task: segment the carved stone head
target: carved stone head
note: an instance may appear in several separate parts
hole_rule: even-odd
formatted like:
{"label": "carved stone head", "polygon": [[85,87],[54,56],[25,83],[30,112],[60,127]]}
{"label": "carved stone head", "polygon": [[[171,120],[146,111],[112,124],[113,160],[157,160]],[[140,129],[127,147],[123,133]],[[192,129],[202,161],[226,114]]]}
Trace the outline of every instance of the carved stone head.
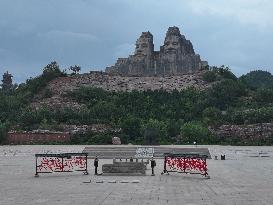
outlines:
{"label": "carved stone head", "polygon": [[166,35],[163,47],[165,55],[166,54],[176,54],[180,51],[182,50],[182,37],[181,35],[178,27],[169,27],[169,28]]}
{"label": "carved stone head", "polygon": [[153,41],[153,37],[151,33],[149,32],[143,32],[140,37],[136,42],[136,44],[135,55],[144,56],[146,56],[151,55],[154,49]]}

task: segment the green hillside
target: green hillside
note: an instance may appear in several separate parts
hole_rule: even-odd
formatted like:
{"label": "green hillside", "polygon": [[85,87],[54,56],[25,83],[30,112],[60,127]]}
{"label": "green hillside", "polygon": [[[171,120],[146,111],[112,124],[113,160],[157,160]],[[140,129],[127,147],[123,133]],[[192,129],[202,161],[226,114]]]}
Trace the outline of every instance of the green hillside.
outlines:
{"label": "green hillside", "polygon": [[[111,92],[96,88],[84,87],[66,94],[67,97],[84,105],[79,109],[50,109],[45,107],[35,110],[30,107],[31,101],[36,94],[43,90],[49,81],[58,77],[67,75],[59,69],[57,64],[50,64],[44,68],[42,75],[29,80],[8,92],[0,89],[0,140],[4,142],[7,131],[13,129],[18,131],[40,129],[61,130],[61,124],[74,124],[78,125],[99,123],[111,125],[122,130],[114,135],[120,137],[123,143],[144,143],[145,139],[152,137],[160,144],[187,144],[197,140],[201,144],[224,144],[226,139],[220,139],[212,134],[208,128],[218,127],[223,124],[244,124],[273,122],[273,79],[270,73],[263,71],[253,71],[237,79],[226,67],[212,67],[204,76],[204,80],[214,83],[212,87],[206,90],[200,90],[189,88],[181,91],[167,92],[163,90],[153,91]],[[71,143],[107,144],[111,142],[112,133],[89,133],[73,136]],[[51,97],[48,92],[45,97]]]}

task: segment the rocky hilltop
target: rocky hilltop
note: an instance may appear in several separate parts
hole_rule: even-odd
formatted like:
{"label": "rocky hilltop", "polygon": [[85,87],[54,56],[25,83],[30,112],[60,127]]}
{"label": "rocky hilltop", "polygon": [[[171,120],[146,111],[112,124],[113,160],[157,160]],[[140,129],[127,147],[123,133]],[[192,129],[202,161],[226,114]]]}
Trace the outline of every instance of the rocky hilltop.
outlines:
{"label": "rocky hilltop", "polygon": [[203,68],[207,66],[207,62],[201,60],[199,55],[195,54],[192,43],[181,34],[178,27],[170,27],[167,32],[164,45],[160,47],[160,51],[154,51],[153,36],[150,32],[143,32],[140,37],[136,42],[135,53],[127,58],[118,59],[117,63],[114,66],[106,68],[106,72],[93,71],[85,74],[58,78],[49,83],[49,84],[45,90],[53,94],[50,98],[45,98],[42,91],[35,99],[33,104],[36,108],[42,105],[58,107],[68,106],[69,107],[73,107],[80,106],[76,103],[72,103],[70,99],[65,99],[63,94],[76,89],[82,86],[87,86],[101,88],[110,91],[118,91],[129,92],[133,90],[137,90],[141,91],[146,90],[158,90],[162,89],[169,92],[173,90],[179,90],[179,91],[188,87],[194,87],[203,89],[209,86],[209,84],[204,82],[202,78],[204,72]]}
{"label": "rocky hilltop", "polygon": [[167,31],[163,46],[160,47],[160,51],[154,51],[153,36],[150,32],[143,32],[139,38],[136,42],[136,45],[134,55],[131,55],[127,58],[119,58],[114,66],[109,67],[105,68],[107,73],[122,75],[127,76],[152,76],[157,75],[161,76],[170,75],[175,75],[193,73],[208,65],[207,61],[202,61],[199,55],[195,53],[191,41],[187,40],[184,35],[181,34],[179,28],[174,26],[175,27],[169,27],[168,31]]}
{"label": "rocky hilltop", "polygon": [[[85,74],[77,75],[69,77],[61,77],[54,80],[49,83],[45,90],[35,97],[33,104],[36,108],[45,105],[51,107],[61,107],[65,106],[70,107],[76,107],[80,105],[64,97],[64,94],[68,92],[79,88],[83,86],[101,88],[105,90],[112,91],[117,91],[129,92],[135,90],[143,91],[146,90],[158,90],[162,89],[170,92],[173,90],[181,90],[190,87],[194,87],[200,89],[205,89],[211,85],[202,80],[203,72],[205,71],[200,71],[193,74],[188,74],[162,77],[158,76],[137,77],[113,75],[105,72],[92,71],[92,72]],[[44,98],[44,92],[49,90],[52,95],[50,98]]]}

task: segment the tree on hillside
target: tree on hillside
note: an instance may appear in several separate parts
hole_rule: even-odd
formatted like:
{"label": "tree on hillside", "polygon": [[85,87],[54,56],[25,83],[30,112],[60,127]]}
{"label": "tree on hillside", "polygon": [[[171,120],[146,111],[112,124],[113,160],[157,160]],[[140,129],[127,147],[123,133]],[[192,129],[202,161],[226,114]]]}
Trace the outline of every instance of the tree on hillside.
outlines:
{"label": "tree on hillside", "polygon": [[143,134],[144,138],[144,143],[152,145],[153,144],[168,144],[167,137],[166,139],[167,133],[167,127],[165,123],[157,120],[155,119],[149,119],[147,122],[142,125]]}
{"label": "tree on hillside", "polygon": [[59,66],[57,62],[55,61],[52,62],[44,67],[42,76],[47,80],[45,81],[49,81],[57,77],[65,76],[65,74],[61,71]]}
{"label": "tree on hillside", "polygon": [[184,124],[181,128],[181,132],[182,142],[192,144],[193,142],[197,142],[199,144],[208,144],[216,142],[214,137],[207,128],[203,126],[200,122],[196,122],[192,121],[193,122],[188,122]]}
{"label": "tree on hillside", "polygon": [[214,107],[209,107],[205,109],[202,114],[203,118],[203,122],[208,125],[218,125],[222,123],[222,115],[220,110]]}
{"label": "tree on hillside", "polygon": [[128,136],[128,140],[131,142],[133,142],[137,139],[140,138],[141,134],[141,120],[138,118],[131,116],[127,116],[120,124],[120,126],[123,132]]}
{"label": "tree on hillside", "polygon": [[228,66],[223,65],[219,67],[215,66],[210,67],[210,69],[209,70],[217,75],[218,80],[222,79],[226,79],[237,80],[237,77],[233,74]]}
{"label": "tree on hillside", "polygon": [[203,80],[207,82],[212,82],[216,81],[217,77],[217,76],[216,72],[209,70],[205,72],[203,76]]}
{"label": "tree on hillside", "polygon": [[69,69],[70,70],[72,71],[72,75],[73,73],[74,75],[79,73],[81,69],[81,67],[77,65],[73,65],[75,66],[70,66]]}
{"label": "tree on hillside", "polygon": [[260,88],[256,91],[255,96],[255,100],[259,102],[268,103],[269,103],[273,104],[273,85],[272,87],[264,88]]}
{"label": "tree on hillside", "polygon": [[238,101],[239,97],[244,96],[246,93],[246,88],[244,84],[238,81],[234,81],[234,80],[229,79],[214,85],[208,92],[208,101],[210,105],[220,109],[225,109],[230,106],[235,104]]}
{"label": "tree on hillside", "polygon": [[7,72],[3,74],[2,84],[2,88],[4,92],[4,93],[8,93],[11,92],[11,91],[13,87],[12,78],[13,77],[7,70]]}
{"label": "tree on hillside", "polygon": [[[45,88],[50,81],[56,78],[66,76],[66,74],[60,70],[59,66],[56,61],[54,61],[44,67],[43,69],[43,73],[40,75],[36,77],[32,78],[26,80],[26,83],[24,83],[18,86],[17,93],[19,93],[25,95],[26,99],[30,100],[34,95],[38,93]],[[48,94],[44,96],[50,96]]]}
{"label": "tree on hillside", "polygon": [[259,70],[255,70],[257,71],[252,71],[246,74],[247,75],[243,75],[238,79],[242,82],[249,88],[253,90],[255,90],[259,88],[265,88],[272,87],[273,85],[273,76],[270,72]]}
{"label": "tree on hillside", "polygon": [[9,124],[7,123],[1,123],[0,121],[0,144],[5,142],[6,140],[9,128]]}

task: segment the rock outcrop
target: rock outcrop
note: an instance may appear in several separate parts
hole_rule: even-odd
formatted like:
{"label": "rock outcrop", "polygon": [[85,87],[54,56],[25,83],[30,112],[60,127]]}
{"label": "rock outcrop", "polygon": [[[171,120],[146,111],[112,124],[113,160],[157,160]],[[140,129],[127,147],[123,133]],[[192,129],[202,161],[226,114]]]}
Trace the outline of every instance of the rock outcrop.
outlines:
{"label": "rock outcrop", "polygon": [[226,139],[240,139],[240,141],[245,142],[258,141],[262,140],[266,140],[273,137],[272,135],[273,131],[273,123],[259,123],[259,124],[239,125],[223,125],[216,129],[214,130],[210,130],[220,137]]}
{"label": "rock outcrop", "polygon": [[54,80],[49,83],[45,90],[49,90],[52,95],[50,98],[44,98],[42,92],[36,96],[32,105],[37,108],[43,106],[58,108],[65,107],[78,108],[82,107],[76,102],[74,102],[70,99],[65,97],[64,93],[65,94],[70,91],[72,91],[81,87],[92,87],[101,88],[108,91],[125,92],[130,92],[134,90],[142,91],[151,90],[158,90],[162,89],[169,92],[175,90],[179,91],[190,87],[194,87],[198,89],[205,89],[211,86],[211,84],[207,83],[201,79],[205,71],[202,71],[191,74],[168,76],[163,77],[161,76],[134,77],[130,76],[118,76],[109,74],[102,72],[93,71],[87,74],[76,75],[69,77],[61,77]]}
{"label": "rock outcrop", "polygon": [[186,39],[184,35],[181,35],[180,31],[178,27],[170,27],[167,32],[164,43],[164,45],[160,47],[160,51],[154,51],[153,36],[150,32],[143,32],[140,37],[136,42],[136,46],[135,50],[134,55],[131,55],[127,58],[119,58],[114,66],[105,68],[107,73],[108,73],[126,76],[164,76],[186,74],[193,73],[208,65],[206,61],[201,61],[200,56],[195,53],[191,42]]}

